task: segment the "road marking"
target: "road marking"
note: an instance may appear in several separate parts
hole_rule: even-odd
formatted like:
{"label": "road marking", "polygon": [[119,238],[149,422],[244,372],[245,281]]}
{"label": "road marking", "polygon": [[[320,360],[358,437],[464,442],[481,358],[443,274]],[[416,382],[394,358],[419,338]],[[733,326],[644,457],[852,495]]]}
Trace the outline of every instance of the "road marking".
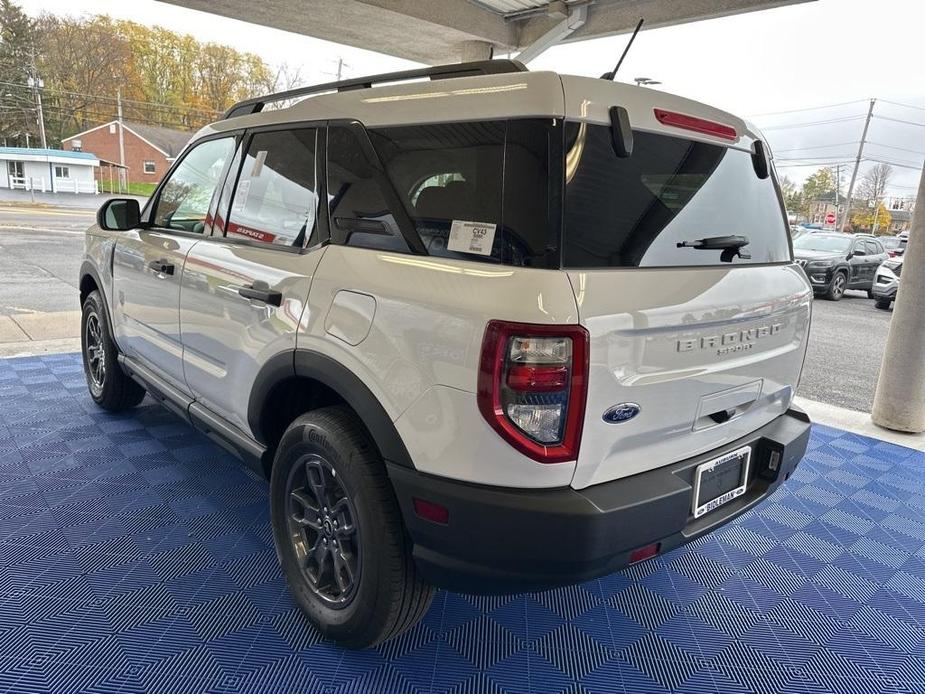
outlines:
{"label": "road marking", "polygon": [[18,231],[25,232],[48,233],[56,233],[74,235],[79,235],[83,236],[86,232],[83,230],[77,230],[57,229],[37,227],[31,227],[8,225],[0,224],[0,231]]}
{"label": "road marking", "polygon": [[21,207],[4,207],[0,206],[0,214],[16,214],[37,215],[42,216],[46,215],[57,216],[70,216],[91,217],[95,215],[95,210],[89,209],[67,210],[56,208],[51,209],[45,208]]}

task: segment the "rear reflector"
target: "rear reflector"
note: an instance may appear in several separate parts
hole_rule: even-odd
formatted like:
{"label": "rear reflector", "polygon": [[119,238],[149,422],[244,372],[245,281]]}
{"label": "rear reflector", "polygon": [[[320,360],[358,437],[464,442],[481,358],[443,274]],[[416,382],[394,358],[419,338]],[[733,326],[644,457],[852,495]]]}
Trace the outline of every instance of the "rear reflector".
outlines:
{"label": "rear reflector", "polygon": [[413,498],[413,504],[416,515],[425,520],[442,525],[447,525],[449,518],[449,512],[447,508],[437,503],[418,498]]}
{"label": "rear reflector", "polygon": [[713,136],[733,141],[737,139],[737,132],[732,126],[680,113],[667,111],[656,108],[654,112],[656,119],[662,124]]}
{"label": "rear reflector", "polygon": [[652,558],[658,555],[660,550],[660,543],[655,543],[650,545],[639,548],[631,552],[629,559],[629,563],[632,564],[638,563]]}

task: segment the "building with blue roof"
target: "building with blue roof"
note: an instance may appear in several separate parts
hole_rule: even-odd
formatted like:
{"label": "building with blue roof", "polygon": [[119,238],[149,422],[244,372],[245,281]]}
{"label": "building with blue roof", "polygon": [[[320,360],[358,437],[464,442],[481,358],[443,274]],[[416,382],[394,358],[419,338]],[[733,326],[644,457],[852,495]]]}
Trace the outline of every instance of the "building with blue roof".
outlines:
{"label": "building with blue roof", "polygon": [[89,152],[36,148],[10,147],[0,147],[0,188],[70,193],[97,193],[98,189],[95,173],[101,162],[97,156]]}

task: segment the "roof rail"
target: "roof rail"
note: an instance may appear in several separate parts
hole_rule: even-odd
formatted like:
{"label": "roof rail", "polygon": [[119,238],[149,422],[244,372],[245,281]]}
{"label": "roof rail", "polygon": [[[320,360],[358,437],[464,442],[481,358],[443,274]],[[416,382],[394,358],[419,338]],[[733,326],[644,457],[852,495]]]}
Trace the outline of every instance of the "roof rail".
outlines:
{"label": "roof rail", "polygon": [[469,76],[497,74],[526,71],[524,64],[515,60],[503,60],[502,59],[451,64],[383,74],[307,86],[269,94],[237,102],[223,115],[222,119],[261,112],[266,104],[322,92],[341,91],[370,88],[375,84],[390,82],[408,81],[421,78],[440,79]]}

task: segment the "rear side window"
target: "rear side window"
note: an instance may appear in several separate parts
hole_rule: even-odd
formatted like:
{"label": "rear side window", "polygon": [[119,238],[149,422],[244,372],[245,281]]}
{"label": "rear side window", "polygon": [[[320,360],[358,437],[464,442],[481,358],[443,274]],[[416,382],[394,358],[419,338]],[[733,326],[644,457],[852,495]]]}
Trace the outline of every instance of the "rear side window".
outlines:
{"label": "rear side window", "polygon": [[679,247],[677,243],[712,237],[739,235],[747,237],[750,243],[743,250],[751,259],[734,258],[732,264],[785,262],[790,259],[787,228],[777,191],[771,178],[761,180],[756,176],[749,153],[715,145],[645,132],[634,132],[634,151],[628,159],[615,156],[608,126],[568,123],[566,131],[565,156],[565,226],[563,234],[563,264],[567,267],[595,268],[624,267],[729,266],[720,260],[721,251]]}
{"label": "rear side window", "polygon": [[316,133],[313,128],[262,132],[257,133],[251,138],[236,187],[226,229],[226,237],[241,238],[276,245],[302,247],[317,225],[318,203],[315,170]]}
{"label": "rear side window", "polygon": [[355,130],[345,126],[336,126],[329,128],[327,173],[328,177],[328,190],[332,240],[338,244],[406,253],[409,249],[386,200],[383,188],[389,185],[384,176],[374,168],[362,146]]}
{"label": "rear side window", "polygon": [[556,260],[558,222],[554,218],[555,204],[550,202],[560,185],[550,167],[556,136],[561,137],[561,122],[556,128],[551,119],[433,124],[370,129],[370,138],[386,170],[389,179],[429,254],[433,256],[524,266],[546,266],[550,259]]}

